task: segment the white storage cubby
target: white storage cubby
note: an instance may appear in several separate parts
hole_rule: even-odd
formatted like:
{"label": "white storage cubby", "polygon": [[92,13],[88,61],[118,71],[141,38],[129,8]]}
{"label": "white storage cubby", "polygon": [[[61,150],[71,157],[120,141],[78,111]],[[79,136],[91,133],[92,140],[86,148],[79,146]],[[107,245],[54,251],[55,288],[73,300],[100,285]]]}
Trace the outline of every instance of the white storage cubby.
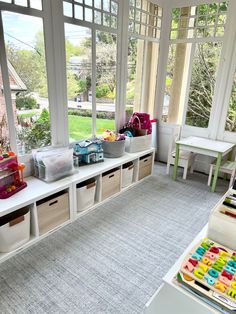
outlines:
{"label": "white storage cubby", "polygon": [[[0,253],[0,262],[5,260],[40,240],[48,235],[78,218],[90,211],[103,202],[117,195],[124,190],[128,189],[138,183],[143,176],[142,157],[148,158],[149,162],[149,170],[145,172],[145,176],[151,174],[154,158],[155,151],[153,148],[142,152],[130,154],[126,152],[123,157],[112,159],[106,159],[101,163],[80,167],[78,173],[55,182],[50,183],[46,183],[36,178],[32,177],[27,178],[27,188],[18,193],[6,200],[0,200],[0,218],[15,211],[24,207],[28,207],[30,211],[30,236],[29,241],[20,244],[19,247],[12,248],[11,252]],[[122,171],[123,165],[131,162],[133,163],[133,170],[132,181],[130,176],[128,181],[132,184],[125,187],[121,184],[126,178]],[[77,187],[83,186],[87,186],[88,180],[95,180],[96,184],[95,195],[89,191],[78,193]],[[83,210],[78,213],[78,208]],[[79,201],[81,208],[77,205]]]}

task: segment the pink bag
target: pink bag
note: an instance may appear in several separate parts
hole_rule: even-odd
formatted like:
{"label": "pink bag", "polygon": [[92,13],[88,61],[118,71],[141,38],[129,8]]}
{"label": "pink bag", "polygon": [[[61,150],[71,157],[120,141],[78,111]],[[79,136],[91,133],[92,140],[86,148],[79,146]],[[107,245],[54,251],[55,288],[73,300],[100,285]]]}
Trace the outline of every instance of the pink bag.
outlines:
{"label": "pink bag", "polygon": [[142,113],[136,112],[134,113],[133,113],[129,121],[129,122],[133,127],[134,129],[147,130],[147,134],[151,134],[152,132],[152,125],[150,119],[150,115],[146,113]]}

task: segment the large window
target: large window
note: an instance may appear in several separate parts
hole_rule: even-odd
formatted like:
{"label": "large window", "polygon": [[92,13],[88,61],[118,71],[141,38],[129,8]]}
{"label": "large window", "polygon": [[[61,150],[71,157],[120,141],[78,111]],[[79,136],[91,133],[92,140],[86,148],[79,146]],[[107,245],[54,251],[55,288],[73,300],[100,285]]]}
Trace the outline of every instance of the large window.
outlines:
{"label": "large window", "polygon": [[115,110],[116,88],[116,75],[117,41],[116,35],[109,33],[105,32],[97,31],[96,42],[96,110],[97,114],[96,133],[99,134],[103,133],[105,129],[114,130],[115,128]]}
{"label": "large window", "polygon": [[126,105],[127,121],[132,111],[145,111],[153,115],[154,104],[155,100],[156,82],[157,74],[159,45],[162,16],[162,10],[158,5],[146,0],[141,1],[137,0],[129,0],[129,27],[128,34],[129,32],[128,49],[128,68],[127,66],[128,73],[126,91]]}
{"label": "large window", "polygon": [[29,152],[34,148],[49,145],[51,142],[50,121],[48,97],[46,67],[43,28],[43,22],[41,18],[4,11],[2,13],[5,43],[7,55],[8,68],[12,102],[17,138],[18,153],[23,154]]}
{"label": "large window", "polygon": [[74,141],[84,139],[92,136],[92,93],[91,89],[92,67],[92,47],[91,30],[87,28],[75,25],[65,24],[65,36],[66,52],[67,74],[67,86],[69,131],[70,141]]}
{"label": "large window", "polygon": [[172,14],[169,51],[167,69],[165,93],[162,118],[165,122],[182,124],[184,122],[188,125],[198,127],[207,128],[209,122],[213,101],[217,73],[222,46],[222,38],[224,35],[226,20],[227,2],[204,4],[196,6],[173,9]]}
{"label": "large window", "polygon": [[225,130],[227,131],[236,132],[236,72],[235,74],[232,89],[229,105],[226,121]]}
{"label": "large window", "polygon": [[[64,15],[68,23],[65,24],[65,35],[67,74],[68,115],[69,121],[69,131],[70,141],[76,141],[103,133],[107,129],[115,129],[115,119],[117,88],[116,66],[117,62],[117,45],[118,9],[119,9],[118,2],[114,0],[109,0],[89,1],[85,0],[78,3],[71,3],[71,1],[63,1],[64,7]],[[73,25],[69,23],[72,22],[79,25],[80,21],[86,22],[88,27],[82,27],[78,25]],[[95,32],[91,31],[95,28]]]}

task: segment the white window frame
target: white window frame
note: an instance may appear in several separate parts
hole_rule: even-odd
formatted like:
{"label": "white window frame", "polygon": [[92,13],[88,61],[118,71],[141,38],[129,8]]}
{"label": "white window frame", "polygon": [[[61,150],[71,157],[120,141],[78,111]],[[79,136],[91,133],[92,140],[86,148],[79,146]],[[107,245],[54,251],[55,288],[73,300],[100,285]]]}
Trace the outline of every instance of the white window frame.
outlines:
{"label": "white window frame", "polygon": [[[5,11],[22,14],[34,17],[40,17],[43,23],[43,27],[45,50],[46,67],[47,77],[48,93],[50,117],[51,135],[51,142],[53,145],[58,144],[66,144],[65,137],[65,133],[67,129],[65,126],[66,122],[65,116],[61,115],[63,104],[62,98],[58,97],[58,94],[62,89],[56,81],[58,77],[55,72],[59,70],[54,61],[56,57],[54,53],[59,51],[55,49],[54,31],[52,26],[53,22],[52,15],[51,1],[46,0],[42,0],[43,11],[21,6],[0,2],[0,12]],[[6,67],[7,62],[7,58],[5,50],[5,46],[3,30],[2,19],[1,20],[1,24],[0,47],[1,61],[3,68],[3,74],[2,72],[3,79],[5,99],[7,106],[7,111],[10,139],[10,144],[13,150],[17,151],[16,136],[16,130],[11,126],[15,126],[14,119],[14,115],[11,96],[8,89],[10,88],[8,70]],[[31,157],[31,153],[25,155],[20,158],[24,161],[28,161]],[[55,0],[53,4],[58,3]],[[60,76],[62,76],[61,72]]]}
{"label": "white window frame", "polygon": [[[157,58],[158,56],[157,71],[156,76],[155,95],[152,118],[156,118],[158,109],[157,96],[159,92],[158,86],[159,86],[158,76],[159,77],[161,51],[162,33],[163,25],[164,21],[163,14],[163,7],[152,0],[153,4],[158,5],[162,10],[162,16],[158,16],[158,19],[161,19],[161,26],[157,28],[160,32],[160,38],[156,38],[135,33],[129,31],[129,21],[130,23],[129,14],[129,8],[130,10],[129,0],[125,0],[124,8],[125,12],[124,13],[124,19],[126,22],[126,24],[123,22],[124,29],[126,27],[126,32],[124,32],[123,49],[126,53],[123,59],[125,72],[122,74],[126,76],[122,78],[123,83],[123,102],[124,106],[120,109],[123,113],[122,118],[119,125],[120,127],[125,124],[126,120],[126,113],[127,93],[128,71],[128,46],[130,38],[139,39],[144,41],[144,55],[146,52],[146,47],[149,42],[152,42],[158,44],[158,53]],[[143,99],[145,84],[142,83],[145,81],[145,70],[144,72],[145,64],[145,55],[144,60],[142,67],[142,78],[141,95],[141,99],[140,110],[145,112],[144,105],[145,100]]]}

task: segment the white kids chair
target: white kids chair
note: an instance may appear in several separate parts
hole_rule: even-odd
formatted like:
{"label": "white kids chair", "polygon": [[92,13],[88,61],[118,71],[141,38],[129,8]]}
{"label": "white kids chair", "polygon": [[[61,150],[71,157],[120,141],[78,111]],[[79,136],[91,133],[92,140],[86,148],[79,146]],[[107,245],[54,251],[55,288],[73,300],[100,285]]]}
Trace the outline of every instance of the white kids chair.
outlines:
{"label": "white kids chair", "polygon": [[[182,151],[180,150],[178,166],[184,168],[183,177],[183,179],[186,179],[188,170],[190,167],[190,173],[193,173],[193,167],[196,154],[186,151]],[[176,145],[176,141],[180,139],[180,135],[181,127],[179,126],[173,129],[171,142],[170,143],[168,151],[168,156],[166,173],[169,174],[170,169],[170,165],[174,165],[175,161]]]}
{"label": "white kids chair", "polygon": [[[222,162],[221,166],[220,167],[219,172],[222,173],[231,175],[230,180],[229,187],[230,189],[233,184],[233,183],[236,173],[236,155],[234,161],[229,161],[227,160]],[[211,184],[211,181],[213,173],[214,169],[215,171],[216,164],[214,163],[213,162],[210,166],[210,170],[208,180],[208,186],[212,185]]]}

